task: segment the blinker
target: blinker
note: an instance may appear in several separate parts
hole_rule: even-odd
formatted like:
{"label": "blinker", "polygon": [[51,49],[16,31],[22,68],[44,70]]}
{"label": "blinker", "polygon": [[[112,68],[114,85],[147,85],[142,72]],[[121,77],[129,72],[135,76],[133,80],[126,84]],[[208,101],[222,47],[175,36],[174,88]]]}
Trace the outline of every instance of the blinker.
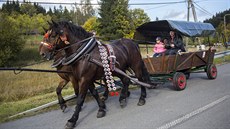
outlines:
{"label": "blinker", "polygon": [[60,30],[60,34],[61,36],[65,33],[64,32],[63,30]]}

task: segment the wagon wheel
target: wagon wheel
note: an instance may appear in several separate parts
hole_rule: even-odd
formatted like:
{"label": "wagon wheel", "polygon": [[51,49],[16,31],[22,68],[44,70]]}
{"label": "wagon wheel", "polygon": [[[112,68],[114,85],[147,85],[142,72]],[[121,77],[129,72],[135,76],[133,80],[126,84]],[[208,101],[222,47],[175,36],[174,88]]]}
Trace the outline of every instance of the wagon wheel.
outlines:
{"label": "wagon wheel", "polygon": [[211,64],[207,66],[206,72],[209,79],[215,79],[217,76],[217,69],[215,65],[213,64]]}
{"label": "wagon wheel", "polygon": [[173,77],[173,86],[174,86],[176,90],[180,91],[185,89],[186,87],[187,82],[186,81],[186,77],[184,73],[180,72],[176,72]]}

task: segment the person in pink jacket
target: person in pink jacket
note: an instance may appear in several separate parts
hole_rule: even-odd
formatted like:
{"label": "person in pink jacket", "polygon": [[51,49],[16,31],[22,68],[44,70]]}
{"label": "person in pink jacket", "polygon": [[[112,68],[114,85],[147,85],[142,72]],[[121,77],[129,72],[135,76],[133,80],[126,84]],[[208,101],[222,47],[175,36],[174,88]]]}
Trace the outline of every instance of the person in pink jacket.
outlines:
{"label": "person in pink jacket", "polygon": [[160,56],[166,51],[165,46],[163,42],[161,42],[161,38],[159,37],[156,38],[156,43],[153,49],[154,53],[153,57],[154,56],[155,57],[159,57]]}

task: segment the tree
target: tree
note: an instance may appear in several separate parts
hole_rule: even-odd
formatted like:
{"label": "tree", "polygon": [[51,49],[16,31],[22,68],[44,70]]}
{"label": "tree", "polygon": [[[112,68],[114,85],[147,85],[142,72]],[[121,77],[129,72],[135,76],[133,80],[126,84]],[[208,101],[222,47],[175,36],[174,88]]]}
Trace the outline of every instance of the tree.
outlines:
{"label": "tree", "polygon": [[11,1],[7,0],[7,2],[6,3],[2,5],[2,11],[6,13],[11,14],[12,12],[16,12],[20,13],[20,8],[19,1],[18,0],[16,1]]}
{"label": "tree", "polygon": [[46,13],[51,16],[53,15],[53,12],[51,8],[48,9],[50,10]]}
{"label": "tree", "polygon": [[40,5],[38,3],[34,3],[34,6],[37,11],[38,15],[39,13],[46,14],[46,12],[45,8],[44,8]]}
{"label": "tree", "polygon": [[33,5],[29,2],[25,2],[27,3],[23,3],[20,8],[20,11],[24,14],[28,14],[26,15],[33,16],[35,14],[37,14],[37,9],[33,6],[35,5]]}
{"label": "tree", "polygon": [[11,19],[5,14],[0,13],[0,66],[7,66],[7,63],[11,60],[20,52],[23,47],[25,41],[22,39],[20,29],[18,29],[17,24]]}
{"label": "tree", "polygon": [[117,39],[117,38],[126,37],[129,35],[129,30],[131,27],[129,23],[130,19],[130,18],[127,12],[128,12],[128,0],[101,0],[100,5],[99,13],[100,17],[98,20],[99,20],[99,33],[104,36],[106,40]]}
{"label": "tree", "polygon": [[70,14],[70,13],[66,7],[64,7],[64,12],[63,10],[62,18],[68,20],[68,21],[72,21],[73,20]]}
{"label": "tree", "polygon": [[[220,25],[223,20],[225,14],[230,14],[230,9],[229,9],[227,10],[226,10],[222,12],[216,14],[216,15],[209,19],[204,20],[204,22],[211,23],[216,29],[219,25],[219,23]],[[230,23],[230,17],[226,17],[226,23]]]}
{"label": "tree", "polygon": [[33,27],[32,22],[32,17],[28,16],[30,15],[24,14],[20,14],[22,15],[19,15],[13,19],[11,20],[15,20],[15,23],[16,21],[19,25],[19,28],[21,32],[22,33],[26,35],[29,35]]}
{"label": "tree", "polygon": [[130,33],[130,37],[133,38],[134,34],[136,28],[145,23],[150,21],[150,19],[146,13],[145,13],[143,9],[134,9],[129,11],[131,18],[130,24],[131,22],[132,24],[132,28]]}
{"label": "tree", "polygon": [[129,15],[128,4],[129,0],[117,0],[119,1],[115,2],[115,6],[114,10],[115,18],[114,20],[116,24],[116,35],[117,37],[115,38],[119,38],[123,37],[127,38],[131,38],[130,35],[130,30],[132,29],[132,25],[130,25],[131,17]]}
{"label": "tree", "polygon": [[92,31],[96,31],[97,33],[98,29],[98,25],[99,25],[97,21],[97,19],[95,16],[90,18],[84,23],[83,28],[87,30],[85,31],[90,31],[88,32]]}
{"label": "tree", "polygon": [[83,25],[88,19],[95,15],[95,11],[94,8],[93,8],[91,3],[90,0],[81,0],[80,5],[81,6],[77,6],[76,4],[76,10],[75,14],[76,18],[75,22],[79,25]]}

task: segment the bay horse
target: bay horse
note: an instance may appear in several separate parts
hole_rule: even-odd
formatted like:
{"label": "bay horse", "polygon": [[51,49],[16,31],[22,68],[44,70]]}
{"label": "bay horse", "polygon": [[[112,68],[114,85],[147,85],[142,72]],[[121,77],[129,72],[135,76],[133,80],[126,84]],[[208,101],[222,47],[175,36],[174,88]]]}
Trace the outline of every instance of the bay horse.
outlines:
{"label": "bay horse", "polygon": [[[71,66],[66,65],[62,65],[60,61],[64,58],[65,54],[64,56],[63,52],[57,52],[54,56],[52,67],[54,67],[58,70],[56,71],[66,71],[71,73],[58,73],[58,74],[61,79],[61,80],[58,85],[56,89],[56,93],[58,97],[58,100],[61,110],[64,112],[67,107],[66,102],[63,97],[61,93],[63,88],[70,82],[72,83],[76,97],[78,94],[78,89],[79,89],[76,84],[73,74],[71,74],[72,68],[71,70]],[[43,39],[39,47],[39,52],[43,57],[49,59],[50,61],[50,56],[49,54],[45,55],[41,54],[44,53],[50,49],[47,39],[44,34],[44,36]],[[109,91],[107,87],[105,87],[105,91],[102,96],[101,98],[103,102],[104,101],[107,100],[109,93]],[[44,28],[45,32],[49,31],[48,30]],[[107,82],[102,78],[105,84]],[[128,97],[130,93],[128,90]]]}
{"label": "bay horse", "polygon": [[[65,125],[66,129],[74,128],[79,117],[79,113],[85,99],[87,91],[89,90],[97,101],[99,106],[99,109],[97,117],[102,117],[106,115],[105,109],[105,105],[104,101],[101,101],[97,92],[94,85],[94,81],[99,79],[104,76],[104,72],[103,68],[97,64],[90,61],[90,58],[101,62],[101,58],[99,50],[98,45],[94,45],[90,51],[68,65],[71,66],[74,77],[76,82],[77,87],[79,87],[77,100],[77,104],[75,108],[75,112]],[[82,28],[82,27],[74,25],[72,23],[64,21],[58,22],[57,23],[53,21],[50,25],[50,33],[47,39],[51,46],[49,51],[44,52],[40,54],[46,57],[48,54],[51,59],[55,52],[62,50],[65,52],[67,59],[73,55],[85,42],[79,42],[85,39],[89,38],[93,35]],[[122,38],[122,39],[117,40],[110,44],[114,51],[117,60],[116,67],[125,72],[128,68],[132,69],[139,81],[149,82],[149,75],[142,59],[139,49],[138,45],[131,40]],[[125,76],[114,72],[112,74],[120,78],[123,84],[119,100],[121,106],[126,105],[126,101],[128,90],[129,83],[130,79]],[[138,105],[141,106],[145,104],[146,93],[146,89],[144,86],[140,86],[141,88],[141,95],[138,102]]]}
{"label": "bay horse", "polygon": [[[52,67],[54,67],[58,70],[56,71],[67,71],[70,73],[57,73],[61,80],[58,85],[56,89],[56,93],[58,97],[58,100],[61,110],[64,112],[66,108],[67,107],[66,102],[63,98],[62,94],[61,93],[63,88],[70,82],[72,83],[75,93],[78,93],[78,87],[75,86],[76,82],[74,82],[75,80],[73,74],[71,72],[72,70],[70,66],[67,66],[61,65],[61,59],[65,57],[64,56],[63,53],[59,52],[54,55],[54,62]],[[44,36],[42,41],[39,47],[39,53],[43,53],[43,51],[48,51],[49,49],[49,45],[47,43],[47,38]],[[46,33],[49,30],[44,29]],[[45,57],[43,58],[47,58],[49,57]],[[76,96],[78,95],[76,94],[75,94]]]}

